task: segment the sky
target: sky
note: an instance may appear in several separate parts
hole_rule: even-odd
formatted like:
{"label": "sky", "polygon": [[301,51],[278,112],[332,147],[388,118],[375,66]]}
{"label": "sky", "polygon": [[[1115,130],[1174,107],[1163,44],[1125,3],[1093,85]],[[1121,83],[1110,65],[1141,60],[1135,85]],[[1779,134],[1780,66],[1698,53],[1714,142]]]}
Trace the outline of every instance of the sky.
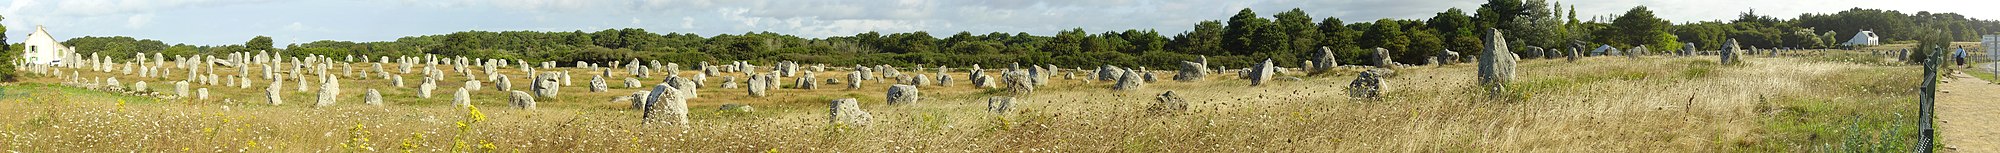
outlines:
{"label": "sky", "polygon": [[[240,44],[257,35],[271,36],[278,45],[325,40],[358,41],[389,41],[405,36],[432,35],[471,30],[494,31],[576,31],[592,32],[615,28],[642,28],[655,33],[693,33],[705,36],[766,31],[814,38],[847,36],[872,30],[884,33],[926,31],[941,38],[964,30],[977,34],[996,32],[1048,35],[1077,27],[1093,33],[1131,29],[1151,29],[1170,36],[1187,31],[1202,20],[1225,20],[1241,9],[1250,8],[1264,18],[1298,7],[1317,20],[1335,16],[1349,23],[1374,21],[1381,18],[1423,19],[1450,8],[1474,11],[1484,0],[864,0],[0,0],[0,13],[10,43],[19,43],[37,26],[43,26],[58,40],[87,36],[123,36],[194,45]],[[2000,18],[2000,9],[1968,6],[2000,6],[2000,1],[1984,0],[1553,0],[1564,5],[1574,5],[1581,19],[1619,14],[1635,6],[1648,6],[1659,17],[1678,23],[1734,19],[1739,12],[1751,11],[1779,18],[1794,18],[1802,13],[1832,13],[1856,7],[1895,10],[1913,14],[1918,11],[1953,12],[1980,19]]]}

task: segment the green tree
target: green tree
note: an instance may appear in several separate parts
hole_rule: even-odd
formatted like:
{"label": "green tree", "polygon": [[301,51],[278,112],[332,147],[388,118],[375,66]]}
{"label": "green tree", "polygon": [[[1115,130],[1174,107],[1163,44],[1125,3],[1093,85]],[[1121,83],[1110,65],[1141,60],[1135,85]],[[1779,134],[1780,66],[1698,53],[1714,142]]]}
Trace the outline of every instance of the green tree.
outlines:
{"label": "green tree", "polygon": [[[0,81],[11,82],[16,80],[16,70],[15,63],[19,61],[14,61],[23,57],[18,57],[23,53],[19,50],[15,49],[8,43],[6,35],[7,27],[3,25],[0,25]],[[0,15],[0,21],[4,21],[5,19],[4,15]]]}
{"label": "green tree", "polygon": [[1445,42],[1438,31],[1421,27],[1417,27],[1409,31],[1407,36],[1410,42],[1407,50],[1392,51],[1395,55],[1395,60],[1400,63],[1423,64],[1433,64],[1425,61],[1445,49]]}
{"label": "green tree", "polygon": [[1435,31],[1443,48],[1435,50],[1420,50],[1418,51],[1437,53],[1443,50],[1451,50],[1459,52],[1478,50],[1482,47],[1477,34],[1473,33],[1473,29],[1475,24],[1470,16],[1466,15],[1462,10],[1456,8],[1452,8],[1438,14],[1426,21],[1426,26]]}
{"label": "green tree", "polygon": [[1337,51],[1348,50],[1353,50],[1356,46],[1354,38],[1359,36],[1361,32],[1353,30],[1347,27],[1342,20],[1334,17],[1328,17],[1319,22],[1318,28],[1322,35],[1319,45],[1322,46],[1326,46]]}
{"label": "green tree", "polygon": [[247,47],[252,50],[261,50],[274,51],[272,39],[271,37],[265,36],[260,35],[252,38],[243,45]]}
{"label": "green tree", "polygon": [[1677,49],[1682,45],[1677,43],[1677,38],[1665,30],[1671,25],[1668,21],[1655,17],[1652,11],[1643,6],[1638,6],[1629,10],[1624,14],[1613,20],[1611,26],[1612,35],[1601,35],[1598,37],[1607,37],[1612,41],[1606,42],[1611,44],[1615,47],[1626,48],[1638,45],[1646,45],[1650,51],[1661,51]]}
{"label": "green tree", "polygon": [[1276,34],[1283,34],[1286,39],[1274,41],[1284,46],[1279,46],[1273,50],[1278,51],[1280,55],[1273,55],[1295,59],[1303,59],[1316,53],[1319,48],[1319,40],[1324,36],[1314,23],[1312,17],[1297,7],[1289,11],[1279,13],[1273,16],[1277,22],[1275,25],[1279,31],[1272,31]]}
{"label": "green tree", "polygon": [[1367,51],[1372,51],[1372,48],[1383,48],[1395,52],[1406,52],[1410,44],[1410,40],[1402,30],[1402,26],[1396,20],[1386,19],[1380,19],[1374,22],[1373,26],[1363,33],[1360,39],[1360,47]]}
{"label": "green tree", "polygon": [[1226,53],[1222,46],[1222,34],[1224,28],[1220,21],[1209,20],[1198,23],[1191,31],[1175,36],[1170,46],[1175,46],[1170,49],[1192,54],[1211,55],[1220,55]]}
{"label": "green tree", "polygon": [[1253,47],[1257,45],[1255,41],[1257,32],[1267,27],[1270,21],[1266,19],[1258,17],[1254,11],[1248,8],[1244,8],[1228,20],[1228,25],[1224,28],[1222,45],[1223,49],[1238,55],[1248,55],[1256,52]]}

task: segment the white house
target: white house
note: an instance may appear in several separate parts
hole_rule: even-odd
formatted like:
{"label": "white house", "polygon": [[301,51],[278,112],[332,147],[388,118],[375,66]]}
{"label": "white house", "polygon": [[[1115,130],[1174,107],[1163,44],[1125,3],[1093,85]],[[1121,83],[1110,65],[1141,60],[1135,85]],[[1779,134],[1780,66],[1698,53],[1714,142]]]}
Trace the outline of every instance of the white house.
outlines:
{"label": "white house", "polygon": [[23,43],[25,46],[23,56],[23,61],[29,64],[38,64],[53,65],[62,64],[64,55],[74,54],[74,48],[65,46],[48,34],[43,27],[38,25],[33,33],[28,34],[26,39]]}
{"label": "white house", "polygon": [[1880,45],[1880,41],[1878,37],[1871,31],[1866,30],[1862,30],[1857,33],[1848,41],[1842,43],[1842,45],[1855,46]]}

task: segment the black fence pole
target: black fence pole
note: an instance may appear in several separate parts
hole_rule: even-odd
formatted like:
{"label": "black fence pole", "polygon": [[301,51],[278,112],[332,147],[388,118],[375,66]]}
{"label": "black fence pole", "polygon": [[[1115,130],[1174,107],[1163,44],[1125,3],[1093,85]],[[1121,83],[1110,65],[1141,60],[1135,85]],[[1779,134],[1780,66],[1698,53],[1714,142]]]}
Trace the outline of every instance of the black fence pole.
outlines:
{"label": "black fence pole", "polygon": [[1924,74],[1920,96],[1920,108],[1918,125],[1920,129],[1920,137],[1915,152],[1924,153],[1928,153],[1933,152],[1933,148],[1935,131],[1932,121],[1934,120],[1934,107],[1935,95],[1938,90],[1937,85],[1938,74],[1940,70],[1940,64],[1942,49],[1932,49],[1926,58],[1924,65]]}

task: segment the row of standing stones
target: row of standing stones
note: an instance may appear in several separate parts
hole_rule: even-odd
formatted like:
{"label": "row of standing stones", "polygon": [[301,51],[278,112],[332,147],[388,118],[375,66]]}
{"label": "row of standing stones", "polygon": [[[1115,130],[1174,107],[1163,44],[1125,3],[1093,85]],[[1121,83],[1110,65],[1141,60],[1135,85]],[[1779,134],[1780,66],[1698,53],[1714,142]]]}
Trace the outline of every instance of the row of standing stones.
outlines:
{"label": "row of standing stones", "polygon": [[[690,79],[673,72],[649,91],[639,91],[627,96],[615,97],[613,101],[629,101],[633,107],[643,112],[642,118],[649,123],[687,124],[687,100],[699,97],[696,89],[704,86],[707,76],[719,76],[724,72],[742,72],[748,95],[759,97],[770,96],[770,91],[783,85],[778,81],[792,76],[795,89],[818,89],[820,84],[845,84],[847,90],[860,90],[864,81],[897,80],[888,88],[885,98],[888,105],[916,105],[920,99],[919,86],[948,86],[952,83],[948,67],[939,67],[934,78],[924,74],[904,75],[888,64],[871,67],[855,65],[845,79],[826,79],[823,83],[814,78],[815,71],[826,71],[823,64],[804,71],[797,63],[782,62],[765,73],[759,73],[757,66],[739,61],[726,65],[713,65],[703,62],[699,73]],[[384,57],[373,64],[374,72],[383,79],[392,79],[395,86],[402,87],[402,75],[393,75],[382,67],[383,62],[403,65],[402,74],[411,73],[413,63],[425,61],[416,97],[428,99],[440,80],[448,77],[436,68],[440,61],[452,66],[468,80],[453,93],[452,104],[461,106],[471,105],[469,92],[483,89],[468,67],[485,67],[488,81],[495,81],[494,89],[506,93],[509,105],[534,110],[536,98],[557,98],[560,87],[569,86],[569,72],[538,73],[525,62],[518,62],[522,71],[531,75],[528,91],[512,90],[512,83],[506,75],[497,73],[497,67],[507,66],[505,60],[478,59],[420,58],[405,57],[393,62]],[[252,61],[246,53],[232,53],[230,60],[210,60],[216,63],[185,63],[182,67],[190,72],[190,80],[174,82],[176,94],[167,97],[206,97],[207,87],[188,91],[190,81],[212,85],[223,81],[231,87],[247,88],[252,84],[248,68],[239,68],[239,74],[218,82],[211,70],[202,78],[200,65],[226,65],[240,67],[263,65],[264,78],[272,81],[266,90],[269,105],[282,105],[285,80],[299,81],[299,91],[307,91],[304,74],[317,73],[320,87],[313,107],[334,106],[339,98],[341,76],[355,76],[350,72],[340,75],[327,71],[336,61],[329,57],[311,56],[304,59],[292,58],[291,66],[260,53]],[[1014,63],[997,78],[984,74],[985,70],[976,65],[969,69],[969,83],[981,88],[1005,88],[1003,95],[988,97],[988,112],[1006,113],[1030,95],[1036,86],[1048,84],[1047,78],[1063,71],[1055,66],[1032,65],[1029,69]],[[1483,39],[1486,49],[1477,55],[1479,84],[1496,96],[1504,96],[1507,84],[1515,77],[1514,66],[1520,57],[1509,51],[1503,36],[1497,29],[1489,29]],[[1380,99],[1389,88],[1387,82],[1401,64],[1390,61],[1387,50],[1377,48],[1368,69],[1358,74],[1347,88],[1350,98]],[[1142,67],[1137,69],[1105,65],[1083,80],[1115,81],[1111,88],[1120,91],[1140,90],[1155,79],[1154,74]],[[852,98],[830,101],[833,122],[865,126],[871,119]],[[1249,81],[1251,86],[1264,86],[1275,80],[1301,80],[1295,77],[1272,78],[1284,70],[1267,59],[1251,67],[1238,70],[1240,77]],[[1222,72],[1211,70],[1205,56],[1196,61],[1180,61],[1180,70],[1170,79],[1187,82],[1203,81],[1211,74]],[[638,88],[642,82],[635,78],[649,78],[654,71],[677,72],[678,65],[671,63],[661,66],[657,60],[651,66],[641,65],[636,59],[624,66],[634,76],[625,78],[624,88]],[[1188,104],[1172,91],[1165,91],[1146,111],[1156,114],[1173,114],[1188,110]],[[1330,49],[1322,48],[1319,54],[1301,65],[1308,75],[1328,74],[1339,65]],[[618,65],[615,61],[608,70],[589,63],[578,63],[579,67],[601,71],[601,75],[592,75],[586,86],[588,92],[607,92],[611,87],[606,79]],[[1739,63],[1734,39],[1730,39],[1720,52],[1721,64]],[[114,90],[124,90],[113,76],[101,82],[70,81],[79,86],[98,87],[102,83]],[[1445,51],[1429,61],[1439,64],[1455,63],[1459,57],[1457,52]],[[381,92],[367,88],[363,102],[368,105],[383,105]],[[165,73],[174,69],[140,65],[143,77],[165,77],[151,73]],[[737,88],[737,77],[724,77],[723,89]],[[107,61],[92,65],[97,71],[112,72]],[[146,93],[146,82],[134,82],[135,92]],[[275,67],[291,67],[290,78],[283,77]],[[749,110],[748,105],[728,104],[723,109]],[[60,71],[47,66],[32,67],[42,73]],[[1578,50],[1572,49],[1566,53],[1571,61],[1577,60]],[[1076,79],[1076,68],[1062,78]],[[357,78],[366,79],[371,76],[364,70]],[[552,69],[553,62],[545,62],[542,69]],[[1554,55],[1533,51],[1548,59]],[[80,80],[76,72],[71,72],[72,80]],[[1643,47],[1635,47],[1632,52],[1643,52]],[[1693,50],[1685,50],[1677,54],[1692,54]],[[667,67],[657,71],[651,67]],[[924,71],[921,65],[915,71]],[[1538,46],[1529,50],[1542,50]],[[84,67],[79,64],[69,68]]]}

